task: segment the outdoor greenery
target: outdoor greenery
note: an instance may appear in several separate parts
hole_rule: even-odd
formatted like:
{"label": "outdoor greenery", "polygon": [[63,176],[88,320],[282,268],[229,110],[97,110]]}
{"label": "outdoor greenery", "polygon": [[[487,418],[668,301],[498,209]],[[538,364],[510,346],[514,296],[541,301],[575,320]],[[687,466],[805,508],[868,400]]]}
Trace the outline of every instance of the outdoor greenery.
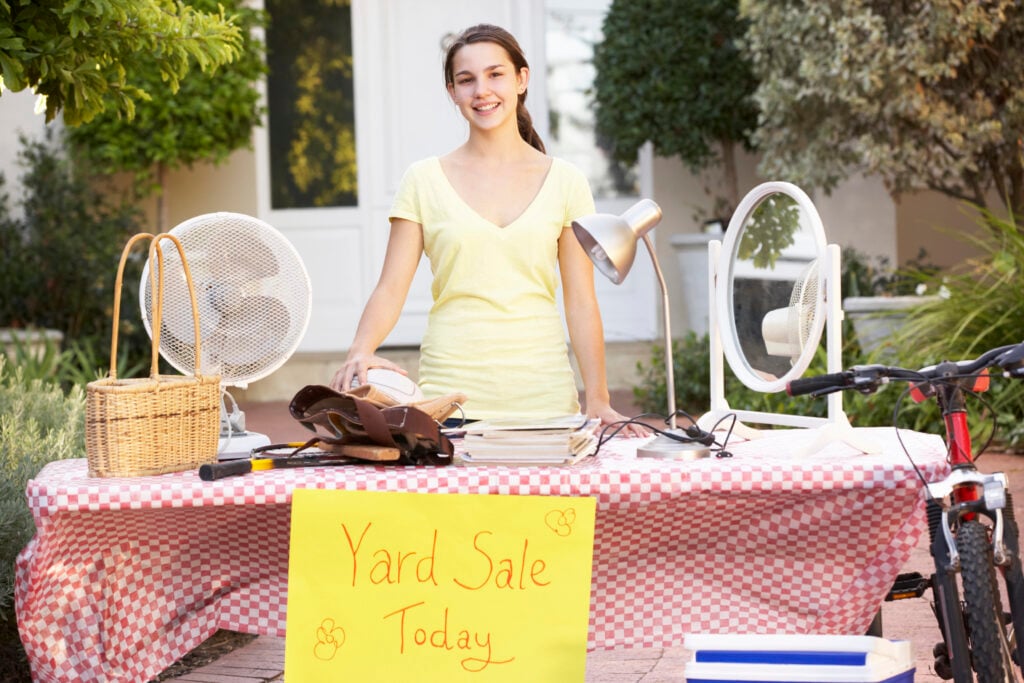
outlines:
{"label": "outdoor greenery", "polygon": [[[697,419],[710,408],[710,348],[708,334],[699,336],[691,330],[683,338],[673,340],[673,367],[677,408]],[[825,416],[826,402],[803,397],[789,397],[783,393],[779,394],[762,393],[747,388],[726,369],[725,397],[731,407],[767,412],[800,414],[811,416]],[[667,395],[665,365],[663,346],[655,346],[652,350],[649,365],[637,362],[637,372],[641,379],[633,391],[637,406],[644,412],[664,415],[667,408]],[[824,349],[815,358],[809,372],[825,372]],[[687,426],[685,420],[679,423]]]}
{"label": "outdoor greenery", "polygon": [[1020,141],[1024,135],[1024,6],[1012,0],[964,3],[957,0],[916,0],[894,3],[883,0],[790,0],[782,3],[742,2],[741,15],[750,22],[744,48],[759,82],[754,98],[762,114],[752,140],[762,156],[761,175],[828,190],[850,175],[862,172],[880,176],[893,194],[928,188],[985,208],[992,190],[1009,208],[1020,209],[1024,200],[1024,169]]}
{"label": "outdoor greenery", "polygon": [[26,483],[48,462],[61,459],[83,457],[85,451],[84,434],[85,397],[82,388],[74,387],[66,395],[56,383],[40,379],[30,379],[20,368],[12,367],[0,353],[0,680],[29,680],[27,664],[17,630],[13,601],[15,557],[26,545],[34,533],[34,523],[25,498]]}
{"label": "outdoor greenery", "polygon": [[884,256],[869,256],[853,248],[847,247],[842,249],[842,273],[841,290],[843,297],[900,296],[918,294],[920,288],[926,293],[934,293],[938,291],[936,279],[943,270],[928,259],[927,249],[921,248],[916,258],[909,260],[900,268],[894,268],[889,258]]}
{"label": "outdoor greenery", "polygon": [[[899,401],[901,408],[897,424],[901,427],[941,434],[942,422],[933,404],[917,406],[901,396],[904,386],[891,385],[870,396],[851,393],[843,395],[843,409],[854,426],[890,426],[894,424],[894,409]],[[673,342],[673,356],[677,406],[697,419],[710,408],[709,340],[707,334],[700,337],[691,331],[683,338]],[[826,398],[790,397],[783,392],[764,393],[747,388],[725,367],[725,397],[731,408],[763,412],[822,417],[828,414]],[[653,347],[649,366],[638,362],[637,367],[640,383],[634,387],[634,398],[642,411],[664,414],[667,406],[667,395],[662,347]],[[844,334],[843,367],[868,361],[851,335]],[[804,376],[812,376],[826,372],[826,355],[823,341]],[[987,433],[991,431],[987,426],[975,424],[976,431]]]}
{"label": "outdoor greenery", "polygon": [[[19,159],[24,171],[22,176],[21,215],[15,216],[9,195],[0,192],[0,292],[0,327],[56,329],[63,333],[68,355],[64,360],[83,370],[78,379],[87,381],[108,364],[115,276],[121,251],[128,238],[140,230],[141,216],[133,206],[106,203],[94,187],[72,170],[55,136],[42,140],[23,139]],[[119,331],[119,355],[123,358],[148,358],[149,340],[137,314],[138,288],[144,254],[140,249],[129,263],[123,285],[122,321]]]}
{"label": "outdoor greenery", "polygon": [[603,25],[604,40],[594,50],[596,130],[601,138],[607,140],[613,157],[627,163],[635,162],[639,148],[649,140],[658,156],[679,156],[695,173],[720,162],[724,171],[725,185],[716,195],[720,202],[717,218],[728,218],[738,203],[740,195],[734,158],[734,145],[748,146],[748,136],[757,124],[757,111],[752,98],[756,83],[749,62],[737,43],[746,29],[746,21],[738,18],[738,0],[613,0]]}
{"label": "outdoor greenery", "polygon": [[241,56],[243,36],[239,27],[220,9],[205,11],[171,0],[0,0],[0,90],[20,91],[29,88],[46,97],[46,121],[53,120],[61,110],[69,127],[88,121],[110,107],[131,119],[137,103],[149,99],[151,94],[130,79],[141,65],[159,64],[160,76],[174,93],[195,63],[204,71],[213,71]]}
{"label": "outdoor greenery", "polygon": [[[900,348],[905,349],[909,362],[924,365],[946,359],[954,360],[974,357],[992,347],[1021,342],[1024,337],[1024,255],[1024,235],[1015,221],[1002,219],[989,212],[982,212],[982,220],[988,229],[980,234],[954,236],[976,247],[979,255],[949,272],[934,276],[929,283],[933,286],[942,285],[949,296],[914,309],[895,339]],[[983,396],[991,404],[992,410],[979,415],[996,416],[1000,425],[997,437],[1018,449],[1024,446],[1024,425],[1020,422],[1024,411],[1024,382],[999,379],[992,381],[992,390]],[[983,407],[980,403],[973,407],[978,410]]]}
{"label": "outdoor greenery", "polygon": [[221,163],[233,150],[251,146],[252,130],[259,125],[263,111],[255,85],[264,72],[263,45],[252,36],[252,30],[263,22],[262,13],[247,7],[243,0],[187,0],[186,5],[192,10],[206,13],[227,12],[241,32],[239,57],[214,72],[194,73],[178,84],[164,79],[165,62],[162,55],[153,52],[139,55],[127,79],[128,86],[147,92],[151,97],[136,103],[134,118],[126,118],[118,111],[106,110],[89,121],[68,130],[69,139],[76,152],[76,160],[87,159],[94,170],[107,174],[125,171],[136,174],[143,195],[153,188],[158,192],[157,232],[167,228],[165,173],[181,166],[201,162]]}

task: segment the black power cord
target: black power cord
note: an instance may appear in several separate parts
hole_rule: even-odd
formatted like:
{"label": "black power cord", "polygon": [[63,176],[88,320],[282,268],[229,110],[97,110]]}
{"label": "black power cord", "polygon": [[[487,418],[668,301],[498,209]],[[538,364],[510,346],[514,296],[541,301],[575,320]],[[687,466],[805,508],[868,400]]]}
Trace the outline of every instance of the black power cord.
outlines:
{"label": "black power cord", "polygon": [[[643,419],[657,418],[663,420],[666,425],[671,423],[671,417],[655,413],[645,413],[631,418],[606,425],[601,431],[595,456],[607,441],[617,435],[622,429],[631,424],[638,424],[658,435],[682,443],[697,443],[710,447],[718,458],[732,457],[732,453],[726,450],[725,446],[728,442],[736,421],[736,416],[732,414],[726,415],[716,422],[711,431],[705,431],[699,427],[696,420],[684,410],[677,410],[674,416],[686,418],[691,424],[686,427],[676,427],[683,431],[686,436],[654,427]],[[724,440],[720,444],[713,434],[721,424],[727,420],[731,420]]]}

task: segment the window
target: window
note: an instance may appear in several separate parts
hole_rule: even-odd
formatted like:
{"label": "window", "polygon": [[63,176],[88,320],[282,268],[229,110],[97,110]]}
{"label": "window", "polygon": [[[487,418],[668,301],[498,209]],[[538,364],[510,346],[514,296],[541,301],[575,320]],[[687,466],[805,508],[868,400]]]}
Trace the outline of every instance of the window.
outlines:
{"label": "window", "polygon": [[265,5],[269,18],[266,33],[268,72],[267,79],[271,196],[271,208],[349,207],[357,204],[357,163],[356,159],[351,11],[349,0],[266,0]]}
{"label": "window", "polygon": [[636,168],[616,162],[604,150],[596,136],[591,90],[595,75],[593,64],[593,48],[602,40],[602,24],[610,0],[558,0],[546,4],[546,28],[547,82],[549,105],[549,129],[548,152],[573,163],[587,174],[595,199],[639,196],[640,190]]}

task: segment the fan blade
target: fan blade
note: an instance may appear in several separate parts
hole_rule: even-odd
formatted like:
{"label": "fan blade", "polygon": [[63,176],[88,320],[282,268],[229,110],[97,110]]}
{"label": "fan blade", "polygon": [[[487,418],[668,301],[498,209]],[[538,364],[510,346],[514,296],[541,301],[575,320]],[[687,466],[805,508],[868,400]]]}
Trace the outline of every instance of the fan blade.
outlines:
{"label": "fan blade", "polygon": [[246,297],[233,309],[222,314],[217,329],[211,337],[210,343],[216,345],[217,357],[226,365],[251,365],[268,355],[276,354],[280,349],[281,340],[287,338],[291,322],[291,316],[287,307],[277,298],[259,295]]}
{"label": "fan blade", "polygon": [[[165,251],[161,264],[164,270],[164,297],[161,315],[162,320],[161,333],[162,338],[169,335],[178,342],[190,344],[194,342],[194,321],[187,281],[179,257],[175,251],[172,256]],[[148,332],[152,335],[152,310],[154,294],[151,288],[148,275],[150,266],[148,262],[144,268],[141,284],[140,301],[144,322]],[[217,312],[202,295],[201,284],[193,283],[196,288],[201,334],[209,333],[217,324],[218,316]]]}
{"label": "fan blade", "polygon": [[[273,249],[263,242],[253,239],[252,230],[230,225],[219,230],[206,232],[203,237],[210,255],[206,260],[200,253],[194,259],[192,253],[186,245],[190,267],[195,272],[217,272],[219,281],[248,282],[278,275],[280,269],[278,259]],[[222,261],[212,256],[219,253],[221,259],[228,255],[227,260]],[[198,245],[194,248],[200,252]]]}

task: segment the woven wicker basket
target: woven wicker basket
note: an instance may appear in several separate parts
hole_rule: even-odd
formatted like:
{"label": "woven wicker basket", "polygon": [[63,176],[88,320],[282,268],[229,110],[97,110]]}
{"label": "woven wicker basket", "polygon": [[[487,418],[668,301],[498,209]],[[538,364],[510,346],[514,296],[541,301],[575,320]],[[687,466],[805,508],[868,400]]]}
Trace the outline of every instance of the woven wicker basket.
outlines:
{"label": "woven wicker basket", "polygon": [[[202,376],[200,369],[201,352],[199,314],[192,278],[180,243],[174,235],[141,233],[131,238],[123,250],[116,279],[110,366],[109,376],[87,384],[86,425],[86,447],[89,475],[99,477],[124,477],[153,475],[195,469],[204,464],[216,462],[220,427],[220,376]],[[154,293],[151,316],[152,330],[151,370],[149,378],[119,379],[116,374],[118,333],[123,275],[128,255],[137,241],[149,239],[150,285]],[[158,375],[158,365],[163,299],[163,273],[160,241],[170,239],[179,252],[190,294],[195,332],[195,375]]]}

